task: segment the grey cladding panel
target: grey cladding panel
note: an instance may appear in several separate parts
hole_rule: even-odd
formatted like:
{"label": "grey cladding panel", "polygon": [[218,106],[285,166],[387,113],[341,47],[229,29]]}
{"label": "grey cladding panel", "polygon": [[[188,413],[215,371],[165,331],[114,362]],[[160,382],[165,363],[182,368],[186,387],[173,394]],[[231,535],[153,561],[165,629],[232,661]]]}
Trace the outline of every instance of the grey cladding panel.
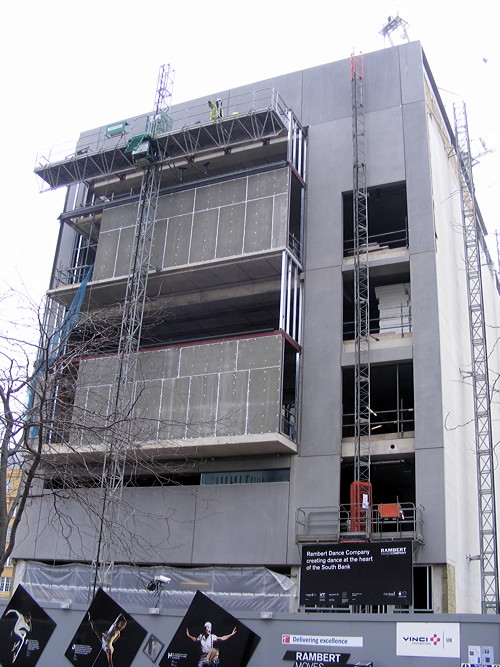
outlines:
{"label": "grey cladding panel", "polygon": [[272,197],[266,197],[268,198],[249,201],[247,205],[247,211],[244,244],[244,252],[252,252],[271,248],[273,208],[274,201]]}
{"label": "grey cladding panel", "polygon": [[165,253],[164,256],[164,268],[183,265],[188,263],[191,238],[192,218],[192,214],[187,214],[169,219],[168,224]]}
{"label": "grey cladding panel", "polygon": [[276,366],[280,366],[281,362],[282,348],[282,336],[265,336],[257,338],[245,340],[240,340],[238,344],[238,353],[237,366],[238,370],[261,368],[266,368]]}
{"label": "grey cladding panel", "polygon": [[242,203],[233,205],[225,206],[220,209],[216,254],[217,258],[229,257],[242,254],[243,248],[243,236],[245,220],[245,205]]}
{"label": "grey cladding panel", "polygon": [[301,120],[303,124],[312,126],[345,117],[351,117],[351,100],[350,63],[349,59],[308,69],[303,72],[303,104]]}
{"label": "grey cladding panel", "polygon": [[80,362],[78,376],[78,386],[94,386],[107,383],[110,384],[114,381],[116,370],[117,359],[113,356],[108,356],[84,360]]}
{"label": "grey cladding panel", "polygon": [[279,368],[269,368],[250,371],[248,399],[248,419],[247,428],[249,433],[262,433],[275,432],[279,430],[280,407],[280,380],[281,374]]}
{"label": "grey cladding panel", "polygon": [[203,437],[215,435],[215,423],[218,388],[218,374],[211,375],[205,375],[195,376],[191,378],[189,401],[188,426],[187,437]]}
{"label": "grey cladding panel", "polygon": [[211,209],[206,211],[202,211],[194,214],[191,244],[189,259],[190,263],[194,263],[213,259],[215,256],[215,250],[217,234],[218,216],[218,209]]}
{"label": "grey cladding panel", "polygon": [[189,403],[189,378],[170,379],[163,380],[161,393],[159,435],[160,439],[176,438],[181,438],[185,437],[186,432],[188,401]]}
{"label": "grey cladding panel", "polygon": [[288,227],[287,221],[288,221],[288,194],[282,194],[274,196],[274,206],[272,228],[272,242],[271,244],[273,248],[281,247],[286,245],[287,240],[286,236]]}
{"label": "grey cladding panel", "polygon": [[159,198],[157,213],[157,219],[163,219],[188,213],[192,213],[194,206],[195,190],[191,189],[161,197]]}
{"label": "grey cladding panel", "polygon": [[145,352],[139,355],[140,369],[141,377],[145,380],[168,378],[173,378],[178,376],[178,372],[180,351],[179,348],[168,348],[161,350],[156,350]]}
{"label": "grey cladding panel", "polygon": [[196,346],[189,346],[181,349],[180,371],[179,372],[180,376],[202,375],[209,373],[215,373],[233,370],[236,368],[236,360],[237,342],[230,342],[218,343]]}
{"label": "grey cladding panel", "polygon": [[262,173],[249,177],[248,182],[248,192],[247,196],[248,200],[256,199],[282,193],[287,192],[288,188],[289,170],[286,168]]}
{"label": "grey cladding panel", "polygon": [[195,207],[195,211],[203,211],[203,210],[216,208],[219,204],[220,198],[220,184],[214,184],[196,188]]}
{"label": "grey cladding panel", "polygon": [[104,209],[101,225],[101,233],[129,226],[135,225],[137,214],[137,204],[129,204],[126,205],[109,208]]}
{"label": "grey cladding panel", "polygon": [[92,280],[99,280],[113,277],[120,231],[116,230],[110,232],[100,233]]}
{"label": "grey cladding panel", "polygon": [[162,388],[162,384],[161,380],[157,380],[138,383],[136,387],[136,402],[134,408],[134,419],[130,426],[135,435],[134,439],[137,439],[142,441],[156,439],[158,428],[158,422],[160,414],[160,401]]}
{"label": "grey cladding panel", "polygon": [[[204,487],[199,487],[194,537],[193,560],[199,563],[248,564],[251,555],[252,563],[286,563],[287,521],[282,519],[288,515],[288,505],[289,483],[276,483],[274,484],[239,484]],[[278,661],[262,660],[259,665],[277,665]],[[216,539],[222,532],[231,539]]]}
{"label": "grey cladding panel", "polygon": [[215,208],[245,201],[247,184],[247,178],[242,178],[197,188],[195,208],[197,212],[203,210],[210,208]]}
{"label": "grey cladding panel", "polygon": [[244,202],[246,198],[247,181],[246,177],[241,179],[236,179],[222,183],[221,182],[220,189],[219,206],[224,206],[232,204]]}
{"label": "grey cladding panel", "polygon": [[117,277],[127,275],[129,272],[132,253],[135,240],[135,228],[131,227],[120,229],[120,233],[116,263],[114,275]]}
{"label": "grey cladding panel", "polygon": [[364,57],[364,76],[363,80],[365,105],[368,112],[378,109],[399,106],[401,102],[399,58],[398,49],[385,49],[371,53]]}
{"label": "grey cladding panel", "polygon": [[154,228],[154,232],[150,260],[150,266],[160,269],[163,267],[163,261],[166,239],[166,234],[167,224],[166,220],[156,220]]}
{"label": "grey cladding panel", "polygon": [[248,390],[248,372],[239,372],[235,373],[221,373],[219,379],[219,388],[217,409],[216,436],[246,434],[246,413],[247,407],[246,403]]}

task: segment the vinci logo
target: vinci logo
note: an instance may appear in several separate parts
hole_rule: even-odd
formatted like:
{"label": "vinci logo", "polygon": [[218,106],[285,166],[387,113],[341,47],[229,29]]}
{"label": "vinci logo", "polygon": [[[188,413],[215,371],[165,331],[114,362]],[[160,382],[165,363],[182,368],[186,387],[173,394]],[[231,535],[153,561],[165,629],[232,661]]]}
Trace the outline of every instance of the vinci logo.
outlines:
{"label": "vinci logo", "polygon": [[460,625],[457,623],[433,623],[397,623],[397,636],[396,647],[397,655],[403,656],[436,657],[460,658]]}
{"label": "vinci logo", "polygon": [[407,636],[403,637],[404,642],[423,644],[431,644],[437,646],[441,642],[441,638],[435,633],[431,637],[421,636]]}

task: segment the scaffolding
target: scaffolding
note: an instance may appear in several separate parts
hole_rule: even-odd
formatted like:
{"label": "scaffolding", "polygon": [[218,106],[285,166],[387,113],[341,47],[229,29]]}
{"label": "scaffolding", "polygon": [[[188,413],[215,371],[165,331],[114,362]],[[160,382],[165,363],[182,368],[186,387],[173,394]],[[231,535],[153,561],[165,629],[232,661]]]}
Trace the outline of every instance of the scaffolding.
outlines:
{"label": "scaffolding", "polygon": [[471,373],[473,393],[476,459],[477,469],[482,611],[486,613],[499,613],[498,557],[497,552],[496,517],[494,478],[494,454],[492,437],[491,402],[488,366],[488,356],[481,270],[481,244],[482,236],[477,216],[466,108],[464,103],[454,103],[455,145],[458,164],[464,243],[464,252],[468,297],[469,324],[471,351]]}
{"label": "scaffolding", "polygon": [[135,400],[134,391],[138,360],[138,356],[150,265],[150,260],[160,183],[160,169],[155,160],[155,136],[158,128],[162,128],[168,113],[173,84],[173,75],[169,65],[160,68],[153,116],[149,120],[146,133],[140,136],[140,141],[129,140],[133,147],[131,152],[139,166],[145,165],[137,211],[134,246],[128,275],[119,341],[110,418],[121,425],[110,438],[106,448],[101,482],[102,502],[99,536],[93,567],[92,585],[94,594],[97,587],[107,587],[111,585],[114,562],[113,545],[114,527],[118,525],[127,457],[131,437],[129,426]]}
{"label": "scaffolding", "polygon": [[[218,150],[226,152],[261,141],[265,143],[276,137],[288,138],[291,164],[300,166],[296,173],[304,179],[305,163],[305,132],[295,116],[275,89],[267,88],[248,94],[234,96],[227,105],[225,117],[214,120],[207,119],[206,106],[198,105],[168,112],[168,122],[155,123],[155,164],[169,166],[178,162],[183,163]],[[68,153],[57,148],[38,156],[34,172],[44,181],[43,189],[54,189],[84,181],[88,183],[107,177],[115,176],[122,178],[137,171],[137,163],[133,151],[129,150],[130,137],[126,126],[118,137],[110,137],[106,133],[106,128],[100,128],[95,134],[81,139],[75,151]],[[161,119],[165,118],[167,114],[161,113]]]}
{"label": "scaffolding", "polygon": [[[355,457],[355,484],[361,485],[355,495],[365,494],[370,482],[370,330],[368,247],[368,216],[365,141],[365,127],[363,89],[363,56],[352,54],[351,59],[352,113],[353,158],[353,210],[354,244],[353,254],[354,262],[354,303],[355,355],[354,382],[355,407],[354,412],[355,431],[354,435]],[[351,503],[355,504],[355,500],[351,499]]]}

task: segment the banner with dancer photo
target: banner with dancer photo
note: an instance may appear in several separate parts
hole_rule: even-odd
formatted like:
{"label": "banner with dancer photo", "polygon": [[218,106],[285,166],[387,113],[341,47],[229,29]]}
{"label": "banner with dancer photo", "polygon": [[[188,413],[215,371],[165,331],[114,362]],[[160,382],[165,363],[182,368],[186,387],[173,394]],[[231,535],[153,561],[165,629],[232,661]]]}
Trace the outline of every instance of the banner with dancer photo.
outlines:
{"label": "banner with dancer photo", "polygon": [[190,606],[160,662],[160,667],[246,667],[260,640],[259,636],[238,620],[198,590]]}
{"label": "banner with dancer photo", "polygon": [[129,667],[143,642],[147,633],[145,629],[138,623],[119,605],[101,589],[99,589],[67,649],[65,653],[66,658],[74,665],[81,667],[113,667],[111,666]]}
{"label": "banner with dancer photo", "polygon": [[0,620],[0,664],[6,667],[13,665],[17,667],[34,667],[37,663],[56,626],[56,624],[20,584],[8,604]]}

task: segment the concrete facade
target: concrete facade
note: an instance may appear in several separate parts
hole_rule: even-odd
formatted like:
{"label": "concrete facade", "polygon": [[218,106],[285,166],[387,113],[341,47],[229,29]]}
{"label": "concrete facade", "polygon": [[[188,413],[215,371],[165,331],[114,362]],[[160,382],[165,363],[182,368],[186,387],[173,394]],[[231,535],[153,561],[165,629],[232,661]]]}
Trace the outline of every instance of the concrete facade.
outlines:
{"label": "concrete facade", "polygon": [[[128,554],[116,546],[115,560],[174,565],[269,566],[296,575],[307,534],[297,522],[297,514],[348,512],[350,482],[353,478],[352,411],[352,319],[353,261],[349,246],[352,235],[352,150],[350,62],[344,60],[216,94],[223,100],[228,124],[231,110],[262,89],[276,89],[307,131],[307,175],[304,183],[288,158],[286,133],[247,142],[234,150],[215,148],[200,159],[176,159],[163,173],[150,265],[147,339],[139,355],[135,415],[144,421],[136,438],[162,470],[173,470],[177,486],[131,485],[124,492],[142,538]],[[373,292],[372,405],[375,414],[372,447],[374,505],[399,502],[405,509],[406,520],[390,538],[413,539],[415,568],[427,568],[430,583],[413,605],[426,611],[476,613],[480,611],[479,564],[466,558],[478,552],[477,488],[470,386],[464,378],[471,362],[456,161],[450,158],[451,137],[419,42],[366,54],[364,82],[367,175],[372,248],[369,258],[371,286],[408,286],[412,326],[384,332]],[[76,269],[95,264],[83,308],[116,315],[125,287],[133,244],[140,170],[131,168],[118,175],[104,174],[82,184],[67,181],[69,192],[49,295],[68,306],[78,284]],[[15,557],[53,562],[91,560],[97,528],[74,499],[67,501],[80,529],[63,536],[53,519],[51,490],[45,490],[46,498],[31,505]],[[110,349],[80,361],[74,399],[75,409],[95,426],[108,414],[116,357]],[[207,474],[246,470],[269,471],[286,470],[286,480],[246,484],[205,484]],[[53,455],[55,460],[79,449],[98,457],[103,443],[76,429]],[[195,126],[208,122],[206,107],[206,98],[172,108],[173,131],[183,132],[178,119],[184,114]],[[483,276],[487,322],[499,322],[496,277],[486,270]],[[96,150],[104,128],[83,133],[78,146]],[[283,256],[299,269],[300,279],[293,289],[286,281]],[[93,238],[87,261],[74,260],[80,237]],[[129,120],[130,133],[114,142],[124,144],[142,122],[140,117]],[[300,330],[283,325],[283,309],[300,323]],[[340,519],[319,538],[344,531]],[[154,530],[160,516],[165,530]],[[495,350],[491,367],[498,368]]]}

